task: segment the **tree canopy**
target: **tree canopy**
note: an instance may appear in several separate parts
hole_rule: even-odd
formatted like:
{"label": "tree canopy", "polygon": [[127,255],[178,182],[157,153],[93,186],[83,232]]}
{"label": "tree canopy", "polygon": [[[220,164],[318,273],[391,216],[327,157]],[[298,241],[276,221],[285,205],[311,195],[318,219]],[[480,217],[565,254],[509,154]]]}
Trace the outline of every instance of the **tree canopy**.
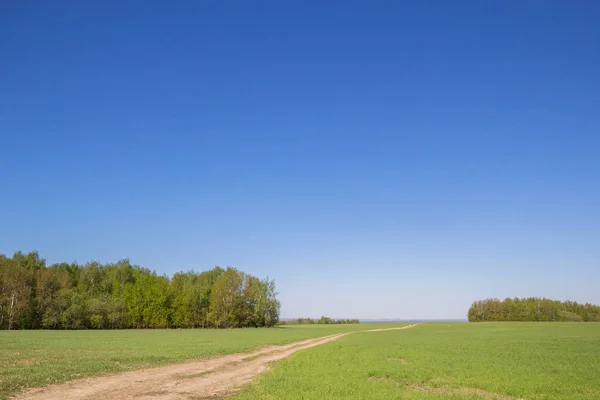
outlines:
{"label": "tree canopy", "polygon": [[314,324],[360,324],[360,321],[357,319],[334,319],[323,315],[320,319],[304,318],[303,317],[295,319],[296,320],[281,321],[280,324],[285,325],[291,325]]}
{"label": "tree canopy", "polygon": [[496,299],[488,299],[474,302],[468,312],[468,320],[472,322],[495,321],[556,321],[589,322],[593,321],[600,322],[600,306],[594,305],[589,303],[583,304],[572,301],[560,301],[543,298],[535,298],[508,298],[503,301]]}
{"label": "tree canopy", "polygon": [[49,265],[35,252],[26,253],[18,252],[11,257],[0,254],[0,329],[116,329],[139,328],[209,328],[272,327],[278,323],[280,306],[273,280],[261,279],[233,268],[225,269],[218,267],[202,272],[176,272],[172,277],[157,275],[154,271],[132,264],[127,260],[106,264],[92,262],[82,265],[66,262]]}

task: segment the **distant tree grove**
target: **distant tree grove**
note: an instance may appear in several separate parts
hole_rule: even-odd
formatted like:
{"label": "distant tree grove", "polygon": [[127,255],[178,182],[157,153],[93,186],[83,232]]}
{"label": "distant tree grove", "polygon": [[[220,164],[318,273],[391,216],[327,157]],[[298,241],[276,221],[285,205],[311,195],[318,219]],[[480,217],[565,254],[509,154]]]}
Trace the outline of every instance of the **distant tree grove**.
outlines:
{"label": "distant tree grove", "polygon": [[600,322],[600,306],[588,303],[582,304],[571,301],[564,301],[564,302],[542,298],[508,298],[502,301],[498,299],[488,299],[474,302],[468,312],[468,320],[472,322],[495,321],[560,321],[583,322]]}
{"label": "distant tree grove", "polygon": [[303,318],[298,318],[294,320],[280,321],[280,324],[285,325],[291,325],[314,324],[358,324],[361,322],[357,319],[335,319],[328,317],[323,316],[319,319]]}
{"label": "distant tree grove", "polygon": [[233,268],[225,269],[218,267],[202,272],[178,272],[171,277],[158,275],[152,271],[132,264],[127,260],[103,265],[95,261],[82,265],[75,263],[59,263],[46,266],[46,262],[35,252],[27,253],[17,252],[11,257],[0,254],[0,329],[116,329],[139,328],[216,328],[271,327],[278,323],[280,306],[275,289],[274,281],[255,277]]}

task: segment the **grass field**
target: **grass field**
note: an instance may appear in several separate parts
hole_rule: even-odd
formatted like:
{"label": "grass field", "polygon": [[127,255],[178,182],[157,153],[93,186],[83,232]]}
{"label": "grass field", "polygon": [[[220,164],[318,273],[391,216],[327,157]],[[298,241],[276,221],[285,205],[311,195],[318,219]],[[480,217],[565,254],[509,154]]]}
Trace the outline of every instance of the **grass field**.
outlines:
{"label": "grass field", "polygon": [[334,342],[295,354],[289,358],[276,363],[272,371],[261,376],[241,393],[234,400],[291,399],[466,399],[507,400],[565,399],[582,400],[600,399],[600,324],[588,323],[515,323],[445,324],[421,324],[409,330],[353,334]]}
{"label": "grass field", "polygon": [[[212,357],[220,355],[248,351],[264,345],[280,344],[342,332],[373,328],[373,325],[320,325],[288,326],[280,328],[264,329],[205,330],[132,330],[110,331],[0,331],[0,399],[5,398],[11,393],[23,388],[41,386],[90,376],[168,364],[186,360]],[[385,326],[398,326],[402,324],[391,324]]]}

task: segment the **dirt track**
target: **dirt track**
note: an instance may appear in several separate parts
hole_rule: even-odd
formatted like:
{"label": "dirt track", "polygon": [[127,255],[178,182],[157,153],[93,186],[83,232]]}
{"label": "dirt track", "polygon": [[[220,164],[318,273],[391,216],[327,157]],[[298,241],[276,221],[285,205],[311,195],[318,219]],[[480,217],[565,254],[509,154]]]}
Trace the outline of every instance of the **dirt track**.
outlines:
{"label": "dirt track", "polygon": [[[259,374],[267,370],[271,362],[287,357],[298,351],[336,340],[353,332],[348,332],[277,346],[270,346],[251,353],[229,355],[211,359],[190,362],[149,369],[138,370],[110,376],[90,378],[42,388],[32,389],[17,395],[15,399],[37,400],[42,399],[92,399],[96,400],[132,398],[141,399],[201,399],[220,398],[233,392]],[[390,330],[400,330],[414,327],[416,324],[397,328],[377,329],[358,332],[374,332]]]}

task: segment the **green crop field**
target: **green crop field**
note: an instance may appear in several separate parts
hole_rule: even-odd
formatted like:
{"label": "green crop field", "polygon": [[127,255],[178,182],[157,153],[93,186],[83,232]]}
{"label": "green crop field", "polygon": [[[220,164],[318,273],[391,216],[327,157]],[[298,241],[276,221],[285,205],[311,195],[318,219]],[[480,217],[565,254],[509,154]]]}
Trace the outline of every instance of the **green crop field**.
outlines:
{"label": "green crop field", "polygon": [[[310,325],[263,329],[202,330],[173,329],[169,330],[121,330],[43,331],[0,331],[0,398],[5,398],[11,393],[23,388],[39,386],[90,376],[168,364],[186,360],[205,358],[240,352],[246,352],[264,345],[280,344],[342,332],[370,329],[374,325]],[[400,325],[392,324],[385,327]]]}
{"label": "green crop field", "polygon": [[[573,399],[600,399],[600,323],[505,323],[426,323],[407,330],[380,332],[359,332],[330,343],[299,352],[274,364],[272,370],[261,376],[235,396],[235,400],[279,399],[466,399],[500,400]],[[280,344],[337,333],[398,326],[402,324],[365,324],[361,325],[307,325],[265,329],[200,330],[50,331],[0,331],[0,399],[20,389],[86,377],[254,350],[265,345]]]}
{"label": "green crop field", "polygon": [[330,343],[297,353],[276,363],[272,371],[264,374],[234,398],[238,400],[281,399],[481,399],[489,400],[552,399],[592,400],[600,398],[600,323],[524,323],[486,323],[422,324],[409,330],[353,334]]}

